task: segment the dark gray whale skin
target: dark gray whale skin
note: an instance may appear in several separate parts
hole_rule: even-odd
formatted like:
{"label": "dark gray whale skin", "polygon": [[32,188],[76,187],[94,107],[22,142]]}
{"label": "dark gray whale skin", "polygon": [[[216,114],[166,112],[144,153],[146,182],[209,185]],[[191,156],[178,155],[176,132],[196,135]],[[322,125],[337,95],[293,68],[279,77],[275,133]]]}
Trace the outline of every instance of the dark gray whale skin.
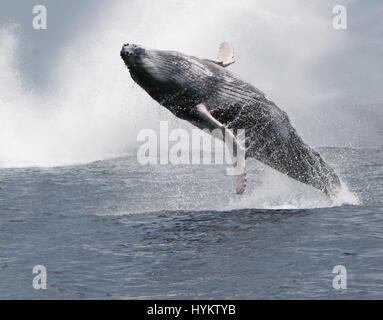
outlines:
{"label": "dark gray whale skin", "polygon": [[340,186],[340,180],[334,170],[322,159],[321,155],[303,142],[290,122],[286,113],[280,109],[259,90],[250,84],[243,81],[223,67],[211,60],[199,58],[172,51],[153,50],[137,45],[127,44],[122,47],[120,54],[130,72],[132,78],[139,85],[156,101],[171,111],[174,115],[191,123],[202,129],[213,129],[201,119],[196,109],[197,105],[203,103],[214,118],[235,132],[236,129],[245,129],[246,135],[245,145],[246,151],[246,157],[252,157],[294,179],[318,189],[329,196],[335,195]]}

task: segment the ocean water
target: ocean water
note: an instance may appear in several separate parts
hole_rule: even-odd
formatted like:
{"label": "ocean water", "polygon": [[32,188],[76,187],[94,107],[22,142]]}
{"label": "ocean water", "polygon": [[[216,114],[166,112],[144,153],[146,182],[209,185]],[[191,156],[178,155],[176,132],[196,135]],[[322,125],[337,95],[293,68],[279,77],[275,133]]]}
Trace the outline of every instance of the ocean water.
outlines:
{"label": "ocean water", "polygon": [[[41,167],[0,168],[0,299],[276,299],[379,299],[383,298],[383,148],[321,148],[320,152],[339,172],[346,186],[338,199],[331,201],[314,190],[260,165],[254,160],[248,160],[248,189],[244,196],[235,196],[232,178],[225,175],[226,165],[138,165],[135,154],[86,164],[45,168]],[[45,265],[47,272],[47,290],[35,290],[32,285],[33,277],[32,268],[36,265]],[[332,272],[335,265],[343,265],[347,271],[347,289],[335,290],[332,284],[335,276]]]}

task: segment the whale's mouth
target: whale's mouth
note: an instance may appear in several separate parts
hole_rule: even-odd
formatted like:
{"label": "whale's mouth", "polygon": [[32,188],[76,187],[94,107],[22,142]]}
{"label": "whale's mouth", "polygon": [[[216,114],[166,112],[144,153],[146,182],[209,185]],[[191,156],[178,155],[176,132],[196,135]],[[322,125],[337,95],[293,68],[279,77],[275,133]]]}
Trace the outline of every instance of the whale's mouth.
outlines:
{"label": "whale's mouth", "polygon": [[132,47],[130,45],[126,44],[124,44],[120,52],[120,54],[121,58],[125,60],[126,59],[133,55],[134,55],[134,51]]}
{"label": "whale's mouth", "polygon": [[133,56],[131,55],[139,56],[145,54],[145,49],[141,46],[133,44],[124,44],[120,52],[121,56]]}
{"label": "whale's mouth", "polygon": [[131,50],[125,46],[123,46],[123,48],[121,50],[120,55],[128,69],[135,66],[136,64],[136,57],[134,51]]}
{"label": "whale's mouth", "polygon": [[120,52],[121,57],[124,61],[128,68],[130,68],[136,66],[139,61],[139,60],[145,53],[145,49],[142,47],[137,45],[131,44],[124,44]]}

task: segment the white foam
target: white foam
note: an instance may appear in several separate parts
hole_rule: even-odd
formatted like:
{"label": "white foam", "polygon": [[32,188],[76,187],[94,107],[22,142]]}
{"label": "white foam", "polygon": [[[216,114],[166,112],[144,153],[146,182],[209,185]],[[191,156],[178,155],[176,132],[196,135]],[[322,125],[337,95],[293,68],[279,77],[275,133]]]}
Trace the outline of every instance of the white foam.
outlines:
{"label": "white foam", "polygon": [[267,209],[309,209],[330,207],[334,207],[344,205],[359,205],[360,201],[356,195],[349,191],[345,183],[342,183],[341,188],[335,197],[332,200],[325,195],[311,187],[305,185],[287,177],[280,173],[270,168],[265,168],[261,178],[261,183],[256,185],[252,192],[241,197],[237,197],[231,200],[227,208],[229,210],[250,208]]}

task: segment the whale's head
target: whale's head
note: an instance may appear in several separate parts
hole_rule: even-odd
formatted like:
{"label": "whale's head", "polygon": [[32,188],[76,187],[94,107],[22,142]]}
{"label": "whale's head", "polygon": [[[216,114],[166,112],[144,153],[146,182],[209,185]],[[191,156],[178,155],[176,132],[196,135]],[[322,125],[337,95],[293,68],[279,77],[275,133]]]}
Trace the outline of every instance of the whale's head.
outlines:
{"label": "whale's head", "polygon": [[137,45],[133,44],[124,44],[121,50],[120,54],[127,67],[131,70],[138,68],[142,65],[146,55],[146,49],[142,46]]}
{"label": "whale's head", "polygon": [[147,82],[160,82],[167,81],[166,70],[170,69],[166,66],[168,63],[166,57],[157,50],[153,50],[139,45],[133,44],[125,44],[122,48],[120,54],[125,64],[128,68],[131,74],[133,79],[141,85],[143,85]]}
{"label": "whale's head", "polygon": [[176,94],[183,90],[188,89],[193,92],[198,87],[198,94],[204,94],[203,80],[212,75],[209,70],[205,67],[200,59],[193,57],[174,51],[155,50],[134,44],[125,44],[122,48],[120,54],[131,75],[132,79],[143,88],[156,100],[161,103],[165,96],[171,96]]}

